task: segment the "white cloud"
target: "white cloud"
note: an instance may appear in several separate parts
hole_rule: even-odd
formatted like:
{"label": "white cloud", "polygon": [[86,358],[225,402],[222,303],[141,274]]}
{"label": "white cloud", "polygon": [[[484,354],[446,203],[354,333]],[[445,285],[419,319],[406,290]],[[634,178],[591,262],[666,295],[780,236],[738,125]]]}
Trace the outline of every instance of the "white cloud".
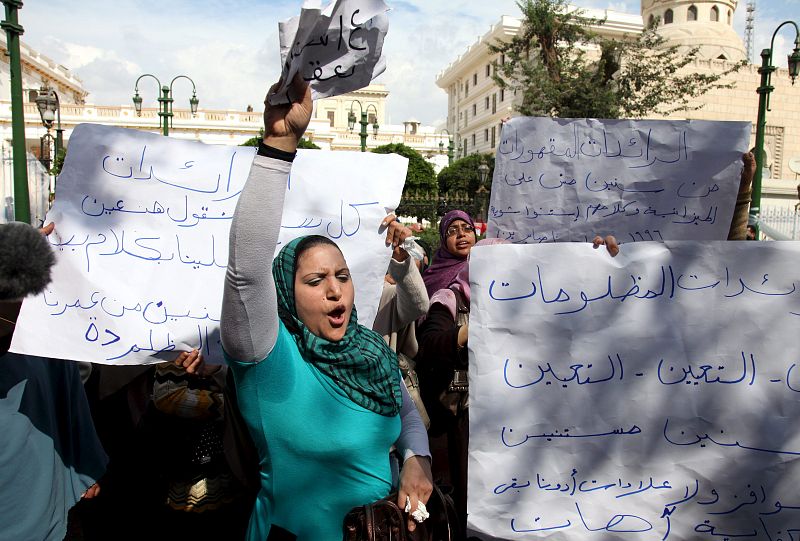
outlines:
{"label": "white cloud", "polygon": [[391,21],[385,47],[389,64],[386,73],[377,81],[386,84],[390,91],[389,104],[389,114],[393,123],[398,123],[413,117],[427,124],[442,124],[446,116],[447,100],[445,92],[435,85],[436,76],[451,63],[505,14],[514,16],[518,11],[513,0],[501,0],[490,3],[474,1],[462,2],[454,9],[452,4],[443,2],[425,2],[412,0],[399,5],[390,13]]}
{"label": "white cloud", "polygon": [[[195,80],[202,106],[211,109],[243,108],[251,102],[254,106],[261,102],[266,89],[279,73],[276,14],[283,12],[288,16],[295,10],[273,5],[269,10],[253,8],[252,3],[235,6],[230,2],[186,1],[158,2],[119,0],[111,9],[107,2],[59,2],[27,4],[20,14],[25,28],[24,40],[39,51],[73,70],[84,82],[91,102],[111,104],[130,103],[136,78],[143,73],[153,73],[166,85],[175,75],[184,74]],[[154,105],[156,98],[156,84],[142,80],[141,87],[143,97]],[[176,82],[176,101],[180,103],[192,96],[187,81]]]}
{"label": "white cloud", "polygon": [[48,52],[55,50],[59,52],[59,58],[55,59],[61,64],[66,66],[82,80],[85,88],[91,92],[86,101],[105,104],[119,104],[118,97],[123,91],[132,95],[132,82],[142,70],[139,65],[122,57],[115,51],[92,46],[63,41],[52,36],[47,36],[44,41],[45,49],[39,49]]}

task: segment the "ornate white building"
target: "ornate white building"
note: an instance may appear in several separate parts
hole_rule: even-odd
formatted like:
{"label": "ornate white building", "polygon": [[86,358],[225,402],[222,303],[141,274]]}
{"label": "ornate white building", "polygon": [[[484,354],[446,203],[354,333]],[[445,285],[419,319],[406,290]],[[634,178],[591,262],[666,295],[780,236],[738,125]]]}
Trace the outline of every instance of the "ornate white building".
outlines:
{"label": "ornate white building", "polygon": [[699,57],[705,59],[740,61],[746,57],[744,44],[732,26],[733,14],[737,6],[737,0],[676,0],[641,0],[641,19],[650,23],[659,17],[662,23],[659,32],[670,43],[677,44],[685,49],[699,47]]}
{"label": "ornate white building", "polygon": [[[447,129],[455,135],[460,155],[476,152],[494,152],[498,142],[501,118],[514,115],[515,95],[498,88],[491,76],[492,63],[505,61],[500,55],[490,54],[486,44],[509,39],[520,31],[521,21],[516,17],[503,16],[490,29],[438,75],[436,84],[448,94]],[[744,44],[732,27],[733,14],[737,6],[737,0],[641,0],[641,14],[622,13],[611,10],[584,10],[586,16],[607,21],[593,30],[606,36],[616,37],[641,33],[644,22],[660,16],[662,22],[658,31],[671,43],[683,48],[700,46],[699,59],[686,69],[709,73],[719,73],[745,57]],[[771,110],[768,114],[765,147],[768,174],[764,176],[762,205],[793,207],[797,200],[797,171],[790,170],[790,164],[800,162],[800,85],[792,86],[783,58],[776,54],[772,62],[780,67],[772,74]],[[672,114],[669,118],[752,121],[753,125],[751,144],[754,144],[758,104],[756,89],[761,84],[757,65],[747,65],[724,82],[733,83],[733,88],[712,90],[697,100],[705,106],[699,110]]]}

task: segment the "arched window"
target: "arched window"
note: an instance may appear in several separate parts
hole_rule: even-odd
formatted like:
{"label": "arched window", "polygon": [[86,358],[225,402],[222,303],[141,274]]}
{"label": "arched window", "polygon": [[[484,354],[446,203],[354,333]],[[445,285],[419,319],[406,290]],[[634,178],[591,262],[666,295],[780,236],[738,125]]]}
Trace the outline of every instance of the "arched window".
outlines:
{"label": "arched window", "polygon": [[730,26],[732,23],[732,11],[730,10],[728,10],[727,21],[727,22]]}
{"label": "arched window", "polygon": [[718,22],[719,20],[719,10],[717,6],[713,6],[711,9],[710,16],[710,20],[713,22]]}
{"label": "arched window", "polygon": [[696,6],[693,5],[688,8],[687,15],[687,21],[697,21],[698,17],[698,11]]}
{"label": "arched window", "polygon": [[669,8],[664,14],[664,24],[669,24],[673,23],[673,11]]}
{"label": "arched window", "polygon": [[648,27],[652,27],[654,25],[655,19],[654,15],[651,14],[649,17],[648,22]]}

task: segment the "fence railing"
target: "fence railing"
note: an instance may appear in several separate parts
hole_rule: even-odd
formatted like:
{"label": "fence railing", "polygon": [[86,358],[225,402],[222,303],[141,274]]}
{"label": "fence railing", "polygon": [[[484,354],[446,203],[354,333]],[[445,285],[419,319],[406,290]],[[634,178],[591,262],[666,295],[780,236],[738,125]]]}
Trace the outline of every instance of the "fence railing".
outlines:
{"label": "fence railing", "polygon": [[456,189],[446,192],[441,192],[425,190],[409,189],[404,193],[398,208],[398,213],[404,216],[422,218],[434,222],[448,211],[457,209],[465,211],[478,221],[482,221],[485,216],[490,194],[488,190],[480,191],[474,193],[461,189]]}
{"label": "fence railing", "polygon": [[[40,226],[50,205],[50,186],[51,178],[47,170],[39,160],[30,153],[27,153],[27,171],[31,221],[32,225]],[[14,210],[14,180],[12,152],[12,148],[3,144],[0,148],[0,223],[5,223],[13,220],[15,215]]]}
{"label": "fence railing", "polygon": [[791,208],[781,207],[766,207],[761,210],[759,217],[760,232],[770,239],[775,240],[800,240],[800,211]]}

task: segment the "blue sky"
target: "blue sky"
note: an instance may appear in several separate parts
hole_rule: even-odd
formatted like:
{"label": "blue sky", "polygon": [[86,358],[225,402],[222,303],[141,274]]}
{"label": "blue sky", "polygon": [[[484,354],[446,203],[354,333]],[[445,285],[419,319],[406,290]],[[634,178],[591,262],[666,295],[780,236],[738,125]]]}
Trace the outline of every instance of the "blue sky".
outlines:
{"label": "blue sky", "polygon": [[[202,109],[243,109],[251,103],[258,111],[266,90],[279,74],[277,22],[298,14],[302,1],[250,0],[151,0],[81,1],[51,0],[24,3],[19,19],[25,30],[23,41],[81,76],[90,94],[87,102],[107,105],[130,104],[136,78],[143,73],[153,73],[163,81],[182,73],[195,80]],[[514,0],[464,0],[457,2],[438,0],[386,0],[393,9],[384,49],[389,67],[377,82],[385,83],[390,91],[387,119],[380,119],[382,124],[402,122],[413,117],[428,125],[442,123],[446,115],[446,95],[435,84],[436,75],[503,16],[519,14]],[[800,22],[800,0],[757,0],[755,53],[766,47],[777,24],[788,18]],[[574,0],[575,5],[639,13],[639,1]],[[785,26],[776,39],[775,59],[784,67],[794,32]],[[175,83],[176,104],[187,107],[191,92],[187,81]],[[155,105],[156,83],[143,81],[141,89],[146,105]],[[735,13],[734,28],[743,36],[746,3],[740,3]]]}

